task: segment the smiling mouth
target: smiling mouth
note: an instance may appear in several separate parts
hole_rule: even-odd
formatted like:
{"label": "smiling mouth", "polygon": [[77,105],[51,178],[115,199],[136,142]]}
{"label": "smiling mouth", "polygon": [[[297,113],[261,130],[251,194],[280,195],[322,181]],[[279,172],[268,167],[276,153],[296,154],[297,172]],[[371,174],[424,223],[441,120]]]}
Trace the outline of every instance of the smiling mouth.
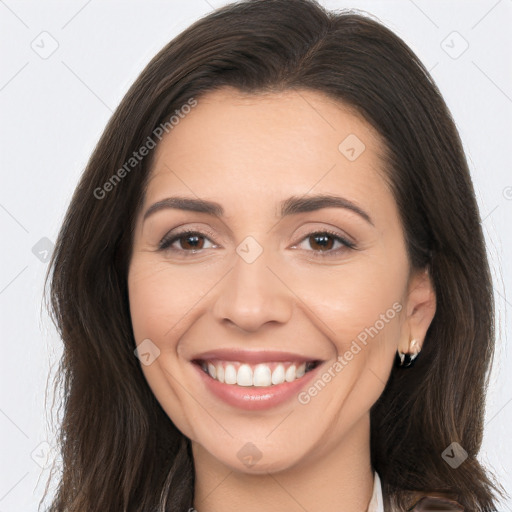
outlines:
{"label": "smiling mouth", "polygon": [[292,382],[301,378],[307,373],[317,367],[322,361],[292,362],[274,362],[251,364],[235,361],[226,361],[215,359],[208,360],[194,360],[193,362],[201,367],[203,371],[213,379],[225,384],[246,387],[266,387],[278,385],[287,382]]}

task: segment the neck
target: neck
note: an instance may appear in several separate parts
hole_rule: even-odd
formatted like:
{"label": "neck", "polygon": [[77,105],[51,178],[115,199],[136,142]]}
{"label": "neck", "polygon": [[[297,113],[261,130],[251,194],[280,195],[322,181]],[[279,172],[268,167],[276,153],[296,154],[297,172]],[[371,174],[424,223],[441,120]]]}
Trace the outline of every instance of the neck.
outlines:
{"label": "neck", "polygon": [[213,457],[197,443],[192,442],[195,470],[195,484],[194,505],[197,512],[259,512],[263,510],[270,512],[317,510],[324,512],[359,512],[367,510],[373,490],[374,476],[370,460],[369,425],[369,417],[367,415],[342,438],[332,445],[327,445],[324,438],[309,450],[300,461],[293,466],[276,473],[252,474],[241,472],[225,465]]}

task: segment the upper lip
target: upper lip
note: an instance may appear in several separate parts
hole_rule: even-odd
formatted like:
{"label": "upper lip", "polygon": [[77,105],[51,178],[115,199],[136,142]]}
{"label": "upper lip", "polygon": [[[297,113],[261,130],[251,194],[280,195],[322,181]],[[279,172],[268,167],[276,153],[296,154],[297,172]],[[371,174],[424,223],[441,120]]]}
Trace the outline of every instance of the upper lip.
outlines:
{"label": "upper lip", "polygon": [[223,349],[218,349],[196,354],[190,361],[206,361],[216,359],[221,360],[242,362],[255,364],[259,363],[274,362],[297,362],[299,363],[313,361],[319,361],[319,358],[306,356],[289,352],[266,350]]}

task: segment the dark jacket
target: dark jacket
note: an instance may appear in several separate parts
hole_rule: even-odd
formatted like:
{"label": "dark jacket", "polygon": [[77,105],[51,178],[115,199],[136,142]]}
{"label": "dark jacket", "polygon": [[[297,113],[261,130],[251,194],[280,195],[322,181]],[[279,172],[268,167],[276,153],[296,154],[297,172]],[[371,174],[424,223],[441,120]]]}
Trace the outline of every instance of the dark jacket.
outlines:
{"label": "dark jacket", "polygon": [[435,511],[452,512],[461,512],[465,510],[457,501],[450,499],[438,496],[425,496],[417,501],[412,507],[408,509],[408,512],[431,512]]}
{"label": "dark jacket", "polygon": [[[411,492],[408,506],[405,510],[408,512],[465,512],[465,508],[452,496],[441,493],[437,494],[431,493],[427,493]],[[398,512],[398,510],[391,505],[389,498],[384,497],[384,508],[385,512]]]}

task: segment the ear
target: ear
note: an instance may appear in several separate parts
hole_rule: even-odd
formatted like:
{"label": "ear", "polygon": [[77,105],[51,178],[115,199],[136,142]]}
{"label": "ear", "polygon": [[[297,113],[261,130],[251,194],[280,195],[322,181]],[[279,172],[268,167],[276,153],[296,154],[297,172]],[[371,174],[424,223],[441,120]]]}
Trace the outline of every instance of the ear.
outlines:
{"label": "ear", "polygon": [[411,353],[410,342],[413,338],[417,341],[413,351],[421,350],[428,329],[434,317],[436,309],[436,297],[434,288],[428,268],[423,270],[414,271],[409,279],[406,303],[406,317],[404,322],[402,335],[399,344],[399,348],[402,353]]}

